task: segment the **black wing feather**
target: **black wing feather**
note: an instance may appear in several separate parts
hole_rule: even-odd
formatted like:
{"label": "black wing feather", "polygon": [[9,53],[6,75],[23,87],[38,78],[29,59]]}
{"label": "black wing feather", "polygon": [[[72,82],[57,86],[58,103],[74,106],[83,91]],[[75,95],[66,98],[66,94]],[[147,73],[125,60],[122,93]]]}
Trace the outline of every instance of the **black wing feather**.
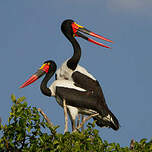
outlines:
{"label": "black wing feather", "polygon": [[72,76],[73,80],[75,83],[75,85],[86,90],[91,91],[92,91],[95,96],[99,96],[97,97],[100,98],[100,102],[106,106],[107,106],[106,103],[103,92],[99,83],[97,80],[94,80],[87,76],[77,71],[73,73]]}
{"label": "black wing feather", "polygon": [[92,91],[79,91],[75,89],[68,88],[62,87],[56,87],[56,95],[63,100],[64,99],[66,100],[66,104],[72,106],[82,108],[90,109],[94,110],[102,115],[107,115],[107,114],[109,111],[107,107],[108,106],[106,106],[100,102],[100,98],[94,95]]}

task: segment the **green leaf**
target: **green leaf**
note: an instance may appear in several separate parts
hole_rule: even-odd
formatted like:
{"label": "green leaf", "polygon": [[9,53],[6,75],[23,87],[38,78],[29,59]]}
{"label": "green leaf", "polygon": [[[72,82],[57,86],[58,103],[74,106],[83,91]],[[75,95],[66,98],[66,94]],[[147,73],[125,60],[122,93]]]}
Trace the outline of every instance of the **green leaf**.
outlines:
{"label": "green leaf", "polygon": [[149,150],[152,151],[152,145],[151,143]]}
{"label": "green leaf", "polygon": [[144,138],[140,140],[140,144],[144,144],[147,140],[148,139]]}
{"label": "green leaf", "polygon": [[108,141],[103,141],[99,135],[99,131],[93,128],[96,126],[95,122],[92,123],[88,123],[86,129],[72,133],[70,132],[63,134],[57,132],[57,128],[60,126],[49,126],[45,120],[42,115],[40,115],[36,107],[29,106],[27,102],[24,101],[26,97],[23,97],[16,99],[14,94],[11,97],[14,103],[11,109],[10,115],[8,119],[9,122],[3,126],[1,124],[0,151],[14,151],[14,149],[17,151],[21,151],[25,152],[29,151],[44,152],[50,151],[51,152],[66,152],[70,151],[75,152],[128,152],[148,152],[152,151],[152,140],[147,143],[147,139],[141,139],[140,142],[135,142],[135,143],[132,151],[129,147],[120,147],[119,143],[108,143]]}
{"label": "green leaf", "polygon": [[14,103],[16,103],[16,98],[14,94],[13,95],[12,93],[11,98]]}
{"label": "green leaf", "polygon": [[54,141],[54,145],[58,144],[59,142],[60,141],[56,140]]}
{"label": "green leaf", "polygon": [[23,97],[18,98],[16,103],[18,104],[24,101],[26,99],[23,95]]}

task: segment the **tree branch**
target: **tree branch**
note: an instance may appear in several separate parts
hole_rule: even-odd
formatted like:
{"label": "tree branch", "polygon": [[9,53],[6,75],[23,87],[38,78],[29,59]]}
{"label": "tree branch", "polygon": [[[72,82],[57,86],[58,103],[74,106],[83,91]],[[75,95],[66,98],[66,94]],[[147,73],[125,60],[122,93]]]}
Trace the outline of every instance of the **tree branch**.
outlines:
{"label": "tree branch", "polygon": [[135,141],[133,138],[130,143],[130,149],[133,150],[134,149]]}
{"label": "tree branch", "polygon": [[54,126],[52,122],[51,124],[51,122],[47,116],[42,110],[41,108],[38,108],[38,110],[44,118],[51,128],[52,127]]}

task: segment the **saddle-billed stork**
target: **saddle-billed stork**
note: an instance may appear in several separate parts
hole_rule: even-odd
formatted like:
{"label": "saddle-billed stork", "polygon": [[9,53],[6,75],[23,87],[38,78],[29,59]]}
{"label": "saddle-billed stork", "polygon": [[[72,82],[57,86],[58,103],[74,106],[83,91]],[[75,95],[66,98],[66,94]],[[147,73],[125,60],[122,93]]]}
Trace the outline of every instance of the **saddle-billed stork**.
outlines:
{"label": "saddle-billed stork", "polygon": [[[70,106],[74,107],[77,109],[77,113],[75,113],[75,118],[78,114],[78,113],[87,115],[91,115],[96,113],[100,114],[93,118],[98,121],[96,121],[96,122],[98,126],[103,127],[109,127],[115,130],[119,130],[119,123],[117,119],[109,109],[104,99],[104,97],[100,86],[98,82],[99,81],[95,81],[88,77],[86,79],[86,76],[82,74],[82,75],[78,72],[71,74],[74,79],[74,81],[64,80],[55,80],[48,89],[47,84],[49,83],[48,82],[56,71],[56,62],[50,60],[45,62],[44,63],[38,71],[24,83],[19,87],[21,88],[25,88],[23,87],[27,86],[35,81],[45,74],[46,74],[44,78],[41,83],[40,88],[42,93],[47,96],[51,96],[55,97],[58,103],[62,106],[63,106],[63,100],[65,100],[68,108],[68,106]],[[81,83],[78,79],[78,84],[77,81],[77,75],[78,73],[80,77],[81,75],[81,81],[84,81]],[[83,85],[83,83],[87,83],[87,85]]]}
{"label": "saddle-billed stork", "polygon": [[[83,86],[85,85],[89,85],[84,83],[89,79],[96,81],[95,77],[88,72],[85,68],[79,65],[78,65],[81,55],[81,48],[79,44],[75,38],[78,37],[80,37],[90,42],[94,43],[103,47],[110,48],[110,47],[96,41],[90,38],[86,37],[84,34],[86,34],[90,35],[103,40],[110,42],[112,42],[112,41],[99,35],[92,32],[88,30],[82,26],[78,25],[77,23],[70,19],[63,21],[62,25],[61,26],[61,30],[65,36],[71,43],[73,47],[74,52],[73,56],[65,61],[57,71],[56,74],[56,80],[69,80],[74,81],[74,79],[75,79],[80,86],[81,84],[81,87],[85,87],[85,89],[89,89],[93,87],[91,85],[87,86]],[[75,126],[75,118],[73,113],[77,113],[77,109],[74,107],[69,107],[68,110],[70,111],[69,115],[72,121],[73,126]],[[83,82],[82,79],[82,74],[83,75]],[[85,81],[84,80],[85,78],[87,80]],[[83,34],[81,33],[85,33]],[[72,77],[74,76],[74,78]]]}

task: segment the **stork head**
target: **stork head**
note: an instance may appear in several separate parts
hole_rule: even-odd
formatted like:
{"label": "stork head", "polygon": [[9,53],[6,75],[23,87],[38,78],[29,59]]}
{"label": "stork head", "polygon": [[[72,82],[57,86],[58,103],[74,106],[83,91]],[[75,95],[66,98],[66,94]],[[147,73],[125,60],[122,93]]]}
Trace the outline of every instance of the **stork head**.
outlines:
{"label": "stork head", "polygon": [[111,42],[112,44],[112,41],[106,38],[104,38],[104,37],[94,33],[95,32],[92,32],[85,28],[85,27],[78,24],[72,20],[70,19],[63,21],[62,26],[61,24],[61,29],[64,35],[69,39],[72,37],[80,37],[88,41],[98,45],[103,46],[101,47],[112,48],[110,47],[105,45],[90,38],[89,38],[83,34],[91,35],[92,36],[108,42]]}
{"label": "stork head", "polygon": [[56,63],[54,61],[50,60],[46,61],[45,61],[41,67],[37,70],[37,72],[32,75],[26,82],[22,84],[19,88],[23,88],[31,84],[37,80],[45,74],[47,74],[51,72],[53,72],[53,74],[56,70]]}

